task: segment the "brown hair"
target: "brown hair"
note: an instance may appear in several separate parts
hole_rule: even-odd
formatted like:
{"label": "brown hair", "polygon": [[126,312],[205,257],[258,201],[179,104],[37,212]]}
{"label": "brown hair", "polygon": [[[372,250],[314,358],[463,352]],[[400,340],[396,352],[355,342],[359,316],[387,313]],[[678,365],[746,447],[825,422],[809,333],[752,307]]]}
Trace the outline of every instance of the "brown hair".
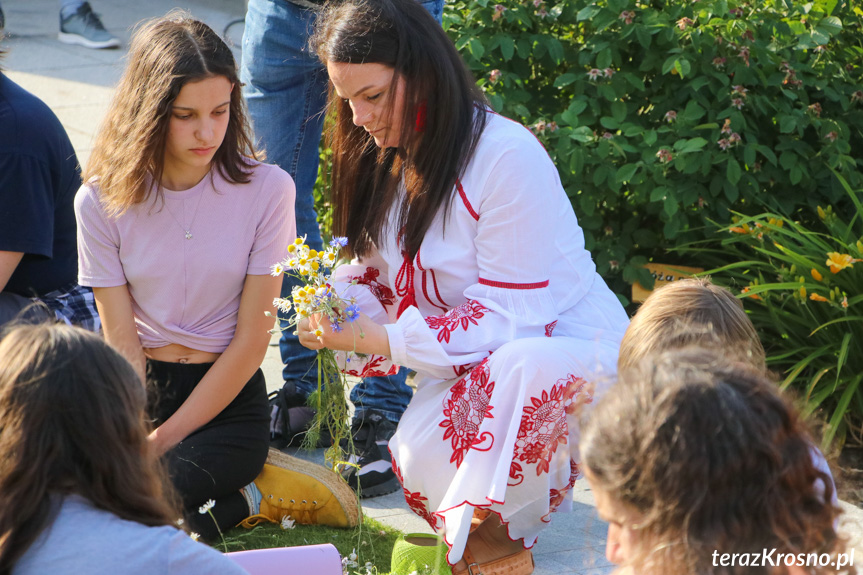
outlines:
{"label": "brown hair", "polygon": [[[394,69],[388,102],[392,105],[400,78],[404,80],[405,102],[399,148],[377,149],[373,139],[365,130],[354,125],[349,104],[338,97],[330,85],[328,111],[335,121],[328,138],[333,154],[333,233],[349,237],[349,250],[356,256],[367,255],[388,230],[389,209],[398,199],[398,184],[402,178],[407,191],[399,206],[396,233],[403,234],[403,244],[410,258],[414,257],[426,232],[442,206],[449,207],[457,179],[463,172],[474,151],[485,124],[485,98],[452,43],[432,17],[417,0],[346,0],[331,3],[322,11],[311,45],[323,63],[379,63]],[[417,130],[418,117],[424,115],[424,126]]]}
{"label": "brown hair", "polygon": [[16,326],[0,342],[0,573],[9,573],[15,564],[50,522],[52,508],[51,495],[77,494],[117,516],[151,526],[169,524],[180,515],[166,500],[169,489],[161,466],[148,449],[148,427],[144,421],[145,390],[130,364],[96,335],[74,327],[41,324]]}
{"label": "brown hair", "polygon": [[663,351],[693,345],[720,349],[759,369],[764,369],[765,353],[755,328],[745,312],[742,303],[725,288],[715,285],[707,278],[686,278],[666,285],[653,292],[639,308],[626,331],[621,343],[618,366],[622,370],[636,365],[645,358]]}
{"label": "brown hair", "polygon": [[726,568],[713,565],[713,553],[759,553],[776,547],[778,553],[841,553],[846,547],[834,531],[834,522],[840,511],[831,504],[832,490],[828,475],[814,468],[809,437],[796,412],[762,373],[748,365],[728,363],[712,352],[693,348],[660,354],[620,373],[620,382],[605,395],[583,423],[580,448],[587,471],[613,499],[638,512],[639,547],[634,563],[641,572],[679,575],[694,573],[771,573],[769,569],[748,567]]}
{"label": "brown hair", "polygon": [[165,17],[152,20],[144,24],[133,36],[126,68],[99,134],[84,177],[85,182],[97,177],[101,196],[108,213],[121,214],[133,205],[146,201],[155,188],[157,195],[163,171],[166,140],[173,102],[185,84],[222,75],[234,85],[230,98],[228,127],[224,140],[214,156],[213,163],[227,180],[234,183],[249,182],[249,164],[246,158],[255,156],[235,62],[231,51],[211,28],[180,11],[173,11]]}

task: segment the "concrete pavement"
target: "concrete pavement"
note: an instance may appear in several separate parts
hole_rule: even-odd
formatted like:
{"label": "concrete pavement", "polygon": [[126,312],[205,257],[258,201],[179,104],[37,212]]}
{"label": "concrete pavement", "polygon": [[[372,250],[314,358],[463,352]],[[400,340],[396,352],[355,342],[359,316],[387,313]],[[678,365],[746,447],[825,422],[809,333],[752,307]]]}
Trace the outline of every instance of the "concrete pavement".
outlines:
{"label": "concrete pavement", "polygon": [[[86,165],[96,133],[113,94],[113,87],[119,79],[132,28],[142,20],[164,14],[174,8],[183,8],[221,33],[231,21],[244,16],[243,0],[189,0],[182,2],[167,0],[90,0],[94,10],[100,14],[106,27],[123,41],[123,48],[116,50],[95,50],[62,44],[57,39],[59,2],[55,0],[1,0],[6,16],[6,38],[2,45],[9,52],[1,64],[10,78],[45,101],[57,114],[69,134],[82,165]],[[534,550],[538,575],[598,575],[611,572],[611,567],[604,557],[606,524],[597,519],[592,495],[584,481],[579,481],[573,492],[573,513],[555,515],[550,526],[543,534]],[[400,492],[364,501],[364,513],[403,531],[430,531],[428,525],[409,510]],[[281,386],[281,364],[277,347],[271,346],[263,366],[271,389]],[[230,27],[227,38],[239,60],[242,23]],[[323,461],[322,452],[298,455],[319,461]]]}

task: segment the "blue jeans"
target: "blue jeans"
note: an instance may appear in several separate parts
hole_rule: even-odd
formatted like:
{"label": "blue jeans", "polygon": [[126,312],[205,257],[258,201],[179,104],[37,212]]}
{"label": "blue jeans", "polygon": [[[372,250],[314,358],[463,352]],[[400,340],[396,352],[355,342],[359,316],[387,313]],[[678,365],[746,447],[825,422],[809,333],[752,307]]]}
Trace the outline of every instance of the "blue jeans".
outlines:
{"label": "blue jeans", "polygon": [[[295,209],[298,236],[306,235],[306,244],[315,249],[320,249],[322,242],[314,206],[313,189],[318,173],[319,151],[328,82],[326,70],[308,48],[308,39],[314,28],[316,13],[286,0],[249,0],[243,40],[243,53],[240,76],[258,144],[267,154],[267,161],[278,165],[290,173],[296,184],[296,202]],[[404,383],[408,371],[404,368],[395,376],[366,378],[351,391],[351,399],[359,413],[372,408],[397,424],[412,395],[412,389]],[[316,354],[300,345],[290,330],[283,330],[279,346],[284,367],[282,376],[286,382],[294,382],[297,392],[307,395],[317,387]],[[443,0],[430,0],[422,3],[440,24],[442,16]],[[285,276],[282,287],[282,297],[289,297],[296,280]],[[281,326],[286,327],[286,318],[280,314]]]}

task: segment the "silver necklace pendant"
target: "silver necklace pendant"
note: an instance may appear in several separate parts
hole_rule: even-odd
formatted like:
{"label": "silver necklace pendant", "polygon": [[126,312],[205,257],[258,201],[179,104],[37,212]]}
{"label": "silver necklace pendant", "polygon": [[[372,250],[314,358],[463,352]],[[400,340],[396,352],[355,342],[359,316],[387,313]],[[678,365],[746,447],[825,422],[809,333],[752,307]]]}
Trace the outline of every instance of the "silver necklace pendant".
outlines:
{"label": "silver necklace pendant", "polygon": [[190,240],[194,237],[190,231],[186,231],[185,234],[185,239]]}

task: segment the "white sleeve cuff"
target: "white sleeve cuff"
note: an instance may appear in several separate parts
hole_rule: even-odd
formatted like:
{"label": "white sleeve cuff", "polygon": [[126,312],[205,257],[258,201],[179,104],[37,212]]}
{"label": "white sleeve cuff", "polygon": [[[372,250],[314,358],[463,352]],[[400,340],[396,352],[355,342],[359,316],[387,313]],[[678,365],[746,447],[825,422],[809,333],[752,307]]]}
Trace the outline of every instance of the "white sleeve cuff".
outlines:
{"label": "white sleeve cuff", "polygon": [[390,358],[392,362],[398,365],[408,365],[406,354],[406,348],[405,337],[401,326],[396,323],[392,323],[383,325],[387,332],[390,349]]}

